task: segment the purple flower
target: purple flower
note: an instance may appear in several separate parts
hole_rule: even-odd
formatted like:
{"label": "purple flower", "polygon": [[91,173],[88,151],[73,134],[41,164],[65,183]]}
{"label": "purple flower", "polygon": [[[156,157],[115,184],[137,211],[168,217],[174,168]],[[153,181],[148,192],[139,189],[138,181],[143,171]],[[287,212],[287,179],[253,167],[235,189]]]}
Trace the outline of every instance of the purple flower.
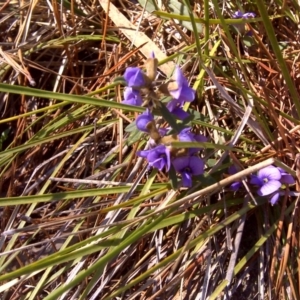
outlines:
{"label": "purple flower", "polygon": [[145,85],[144,74],[139,68],[135,67],[129,67],[125,70],[124,77],[125,81],[126,81],[128,86],[131,87],[137,87],[135,88],[141,87]]}
{"label": "purple flower", "polygon": [[195,90],[189,87],[188,80],[184,77],[183,73],[179,67],[180,66],[176,66],[174,76],[176,84],[176,88],[175,89],[169,90],[170,95],[175,99],[180,100],[181,105],[185,102],[192,102],[195,98]]}
{"label": "purple flower", "polygon": [[192,175],[199,175],[203,174],[204,170],[204,164],[203,160],[196,156],[181,156],[183,157],[178,157],[173,160],[172,163],[176,171],[180,173],[182,177],[182,182],[184,187],[191,187],[192,185]]}
{"label": "purple flower", "polygon": [[[190,128],[185,128],[178,134],[178,138],[180,142],[206,142],[207,140],[208,139],[204,136],[199,134],[200,135],[195,134],[190,131]],[[198,147],[200,148],[189,148],[189,154],[191,155],[199,151],[202,148]]]}
{"label": "purple flower", "polygon": [[242,19],[255,18],[256,16],[256,14],[252,12],[244,13],[240,12],[242,11],[237,11],[233,14],[233,18],[244,18]]}
{"label": "purple flower", "polygon": [[146,109],[146,111],[138,116],[136,119],[136,125],[139,130],[144,132],[148,132],[147,125],[150,122],[154,120],[154,118],[149,109]]}
{"label": "purple flower", "polygon": [[141,106],[142,104],[142,98],[139,92],[139,91],[134,90],[130,87],[127,87],[124,91],[124,99],[121,103],[135,106]]}
{"label": "purple flower", "polygon": [[[239,190],[242,186],[242,182],[238,181],[235,182],[234,182],[230,185],[230,189],[235,192],[235,191]],[[228,173],[231,175],[236,174],[238,171],[236,167],[234,166],[236,165],[231,165],[228,169]]]}
{"label": "purple flower", "polygon": [[258,171],[257,176],[256,175],[252,175],[250,181],[250,183],[259,186],[257,193],[260,196],[266,196],[271,195],[271,197],[270,201],[273,206],[277,201],[279,197],[279,195],[278,191],[282,185],[280,181],[281,179],[281,174],[277,167],[272,166],[268,166]]}
{"label": "purple flower", "polygon": [[137,155],[141,157],[146,158],[148,162],[150,167],[154,167],[158,169],[158,170],[162,170],[165,167],[167,171],[170,169],[171,161],[170,152],[168,148],[166,146],[162,145],[158,145],[158,146],[154,148],[149,150],[145,150],[137,151]]}
{"label": "purple flower", "polygon": [[167,103],[167,106],[166,106],[169,111],[178,118],[178,119],[183,120],[191,115],[188,113],[182,109],[183,105],[182,101],[181,100],[173,99]]}
{"label": "purple flower", "polygon": [[[200,134],[199,135],[195,134],[194,137],[194,142],[202,143],[203,142],[207,142],[207,138],[204,136]],[[189,154],[192,155],[198,152],[202,149],[204,148],[198,147],[196,148],[189,148]]]}
{"label": "purple flower", "polygon": [[280,183],[281,181],[281,183],[286,185],[291,184],[295,184],[295,180],[293,176],[292,175],[288,173],[284,170],[282,168],[278,167],[277,169],[280,171],[281,175]]}
{"label": "purple flower", "polygon": [[195,140],[195,134],[190,131],[190,128],[185,128],[178,134],[178,138],[180,142],[194,142]]}

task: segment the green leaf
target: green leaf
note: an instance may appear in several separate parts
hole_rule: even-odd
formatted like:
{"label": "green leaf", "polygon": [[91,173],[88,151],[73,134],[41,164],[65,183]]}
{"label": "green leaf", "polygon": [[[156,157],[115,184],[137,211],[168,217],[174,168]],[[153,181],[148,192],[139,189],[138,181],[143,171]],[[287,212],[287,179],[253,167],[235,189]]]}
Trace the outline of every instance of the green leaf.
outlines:
{"label": "green leaf", "polygon": [[176,173],[175,169],[173,165],[171,165],[169,172],[169,176],[171,184],[172,189],[174,189],[174,190],[178,188],[178,182]]}
{"label": "green leaf", "polygon": [[136,142],[141,139],[144,133],[140,131],[136,128],[134,128],[136,129],[132,131],[126,141],[127,146],[128,145],[131,145],[135,143]]}
{"label": "green leaf", "polygon": [[125,128],[125,132],[129,132],[127,133],[133,132],[137,130],[136,123],[134,120],[133,122],[132,122]]}
{"label": "green leaf", "polygon": [[181,130],[181,129],[179,125],[176,121],[175,117],[172,115],[163,103],[161,103],[161,108],[160,110],[163,118],[168,122],[172,129],[174,129],[178,134]]}
{"label": "green leaf", "polygon": [[[169,2],[169,6],[168,6],[171,12],[173,12],[173,13],[189,17],[189,11],[187,7],[182,3],[176,0],[170,0]],[[186,28],[194,32],[191,22],[184,21],[180,21],[179,23]],[[199,24],[196,24],[197,29],[198,33],[201,33],[203,30],[203,25]],[[193,14],[195,18],[198,17],[194,14]]]}
{"label": "green leaf", "polygon": [[145,111],[145,108],[141,107],[128,105],[115,102],[117,101],[111,101],[100,99],[96,99],[89,96],[82,96],[65,94],[61,93],[57,93],[49,91],[45,91],[38,89],[15,85],[15,86],[3,83],[0,83],[0,91],[10,93],[37,97],[49,99],[54,99],[64,101],[68,101],[71,103],[77,103],[94,105],[96,107],[101,107],[101,108],[105,107],[109,108],[122,109],[132,111],[141,112]]}
{"label": "green leaf", "polygon": [[[168,1],[164,1],[163,3],[166,8],[167,6],[167,11],[171,12],[171,13],[189,18],[189,12],[187,7],[182,3],[176,0],[170,0]],[[138,0],[139,3],[150,13],[154,12],[155,11],[165,10],[166,9],[157,5],[156,1],[152,0]],[[179,24],[191,31],[193,31],[193,28],[190,20],[189,19],[186,21],[181,20],[180,19]],[[197,26],[196,24],[198,32],[202,32],[203,30],[203,25],[202,25],[198,23]],[[197,17],[194,13],[195,18]]]}
{"label": "green leaf", "polygon": [[114,83],[126,86],[127,84],[123,76],[117,76],[119,77],[115,77],[113,81]]}
{"label": "green leaf", "polygon": [[152,12],[159,9],[155,1],[153,0],[138,0],[138,1],[144,9],[145,8],[149,13],[153,13]]}
{"label": "green leaf", "polygon": [[252,36],[246,36],[248,35],[244,36],[242,39],[242,43],[243,42],[245,46],[249,47],[253,46],[257,44]]}

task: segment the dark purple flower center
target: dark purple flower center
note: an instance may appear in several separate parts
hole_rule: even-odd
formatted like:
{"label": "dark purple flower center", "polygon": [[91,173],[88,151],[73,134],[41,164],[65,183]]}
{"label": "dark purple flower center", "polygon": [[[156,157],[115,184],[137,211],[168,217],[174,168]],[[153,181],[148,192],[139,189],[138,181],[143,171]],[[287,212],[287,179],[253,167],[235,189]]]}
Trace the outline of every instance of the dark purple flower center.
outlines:
{"label": "dark purple flower center", "polygon": [[188,166],[184,168],[183,171],[187,173],[192,173],[192,171],[190,167]]}

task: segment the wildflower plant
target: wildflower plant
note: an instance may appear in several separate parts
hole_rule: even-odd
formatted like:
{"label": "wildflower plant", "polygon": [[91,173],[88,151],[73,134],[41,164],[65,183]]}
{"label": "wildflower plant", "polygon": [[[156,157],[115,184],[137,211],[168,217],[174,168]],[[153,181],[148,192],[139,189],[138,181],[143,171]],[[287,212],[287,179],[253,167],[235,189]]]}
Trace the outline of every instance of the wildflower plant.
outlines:
{"label": "wildflower plant", "polygon": [[[200,134],[193,133],[191,127],[187,127],[177,122],[178,120],[182,122],[191,115],[183,109],[183,105],[187,102],[192,102],[195,98],[196,91],[189,86],[188,82],[180,68],[176,66],[173,79],[166,83],[159,85],[155,82],[157,69],[157,60],[153,53],[146,63],[146,73],[139,68],[128,67],[123,75],[127,85],[124,91],[124,98],[123,103],[133,105],[142,106],[146,106],[146,111],[139,115],[135,121],[135,126],[138,131],[148,134],[150,139],[150,149],[137,151],[137,155],[146,159],[149,168],[152,167],[162,171],[168,172],[172,182],[177,182],[177,178],[171,178],[173,175],[172,169],[182,178],[181,183],[181,187],[191,187],[193,176],[203,175],[205,168],[205,162],[199,155],[200,148],[201,143],[206,142],[207,138]],[[280,195],[279,191],[283,185],[294,184],[295,182],[294,178],[282,169],[274,166],[269,166],[258,171],[257,175],[252,175],[248,182],[257,188],[257,195],[269,197],[271,205],[274,205],[278,200]],[[158,119],[154,117],[153,108],[157,108],[161,111],[163,119],[169,121],[166,127],[160,127]],[[198,143],[200,147],[180,148],[176,148],[172,146],[172,142],[194,143]],[[240,180],[230,184],[230,189],[235,192],[239,191],[243,186]],[[255,13],[249,13],[243,14],[237,11],[234,18],[251,18],[255,17]],[[159,92],[170,98],[166,105],[159,100]],[[238,173],[236,168],[233,164],[228,170],[229,176]]]}
{"label": "wildflower plant", "polygon": [[[181,121],[189,117],[189,113],[183,110],[183,105],[187,102],[192,102],[195,98],[196,91],[189,86],[188,82],[179,66],[176,66],[173,79],[166,83],[158,85],[155,80],[156,78],[157,60],[153,53],[146,63],[146,73],[138,68],[127,68],[124,75],[127,86],[124,91],[124,98],[123,103],[132,105],[145,106],[147,110],[138,116],[135,121],[136,128],[140,131],[149,135],[151,141],[150,145],[151,149],[138,151],[137,155],[146,159],[149,167],[154,167],[161,171],[163,170],[168,171],[172,168],[182,176],[182,186],[187,187],[192,186],[192,179],[193,175],[202,175],[204,172],[204,162],[198,154],[199,148],[183,149],[172,147],[172,142],[204,142],[207,140],[205,136],[193,133],[191,128],[178,123],[176,119]],[[159,125],[153,114],[153,108],[157,108],[161,110],[163,118],[171,122],[167,125],[168,129]],[[159,100],[159,94],[167,96],[169,100],[166,106]]]}

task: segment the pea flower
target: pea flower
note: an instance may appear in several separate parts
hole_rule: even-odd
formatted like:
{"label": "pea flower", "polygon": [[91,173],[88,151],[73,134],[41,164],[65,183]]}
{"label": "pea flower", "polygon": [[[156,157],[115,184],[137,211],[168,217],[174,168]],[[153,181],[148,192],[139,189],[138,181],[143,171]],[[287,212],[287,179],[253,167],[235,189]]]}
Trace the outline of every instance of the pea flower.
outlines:
{"label": "pea flower", "polygon": [[[194,142],[203,143],[203,142],[207,142],[207,137],[203,136],[205,135],[198,134],[194,134]],[[189,154],[192,155],[196,153],[202,149],[204,148],[198,147],[196,148],[189,148]]]}
{"label": "pea flower", "polygon": [[[185,128],[178,134],[178,138],[180,142],[197,142],[199,143],[203,142],[207,142],[207,138],[204,136],[200,134],[195,134],[190,131],[190,128]],[[200,148],[189,148],[189,154],[192,155],[199,151],[202,148],[198,147]]]}
{"label": "pea flower", "polygon": [[202,159],[196,156],[181,156],[183,157],[178,157],[173,160],[172,163],[176,171],[180,173],[182,177],[182,185],[185,187],[191,187],[192,185],[192,175],[200,175],[204,173],[204,163]]}
{"label": "pea flower", "polygon": [[144,74],[140,68],[134,67],[129,67],[125,70],[124,77],[125,81],[126,81],[128,86],[130,87],[137,88],[144,86],[145,84]]}
{"label": "pea flower", "polygon": [[[230,186],[230,189],[235,192],[239,190],[242,186],[242,182],[238,181],[233,182]],[[234,166],[236,165],[231,165],[228,169],[228,173],[231,175],[236,174],[238,171],[236,167]]]}
{"label": "pea flower", "polygon": [[134,88],[128,87],[124,90],[124,101],[123,99],[122,103],[125,104],[136,106],[141,106],[143,101],[141,96],[139,92],[139,91],[132,89]]}
{"label": "pea flower", "polygon": [[256,16],[256,14],[252,12],[244,13],[240,12],[242,11],[237,11],[233,14],[233,18],[244,18],[242,19],[255,18]]}
{"label": "pea flower", "polygon": [[183,129],[182,129],[178,135],[178,137],[179,141],[184,142],[194,142],[195,140],[194,136],[196,135],[190,131],[190,128],[185,128]]}
{"label": "pea flower", "polygon": [[[233,18],[238,19],[245,19],[254,18],[256,17],[255,13],[251,12],[243,13],[241,11],[237,11],[233,14]],[[246,30],[245,25],[246,24],[235,24],[234,27],[242,34],[246,33],[247,36],[252,36],[252,32],[248,30]]]}
{"label": "pea flower", "polygon": [[251,184],[256,184],[259,188],[257,192],[258,196],[266,196],[271,195],[270,203],[273,205],[277,202],[279,197],[279,193],[278,191],[280,188],[282,184],[280,180],[281,180],[281,173],[278,168],[277,168],[273,166],[268,166],[258,171],[257,175],[252,175],[250,181]]}
{"label": "pea flower", "polygon": [[147,124],[155,119],[151,112],[150,112],[148,108],[144,113],[140,114],[136,119],[136,125],[139,130],[144,132],[148,132]]}
{"label": "pea flower", "polygon": [[169,171],[171,164],[171,157],[169,149],[164,145],[158,145],[158,146],[154,148],[149,150],[145,150],[137,151],[137,155],[141,157],[146,158],[150,167],[152,167],[156,168],[161,171],[164,167],[165,167],[167,171]]}
{"label": "pea flower", "polygon": [[178,119],[183,120],[191,115],[182,109],[183,105],[183,104],[181,100],[173,99],[172,100],[168,102],[166,106],[169,111],[178,118]]}
{"label": "pea flower", "polygon": [[180,66],[176,66],[174,74],[175,83],[176,84],[171,86],[171,88],[169,88],[169,92],[171,96],[175,99],[180,100],[178,103],[182,104],[185,102],[192,102],[195,98],[195,90],[189,87],[189,85],[187,79],[185,78],[183,73],[179,67]]}

